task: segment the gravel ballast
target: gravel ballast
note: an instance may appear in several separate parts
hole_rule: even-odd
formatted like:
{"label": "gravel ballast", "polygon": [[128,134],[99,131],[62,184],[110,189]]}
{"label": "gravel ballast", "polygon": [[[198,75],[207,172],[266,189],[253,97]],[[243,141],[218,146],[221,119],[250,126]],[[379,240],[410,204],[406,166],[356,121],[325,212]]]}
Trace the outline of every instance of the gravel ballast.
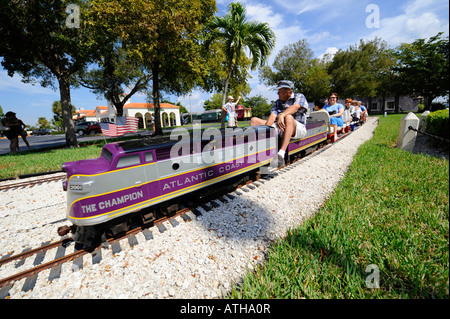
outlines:
{"label": "gravel ballast", "polygon": [[[45,270],[38,275],[34,289],[26,291],[22,289],[26,279],[18,280],[9,290],[9,298],[200,298],[221,298],[249,270],[253,269],[257,263],[264,262],[264,256],[272,242],[283,236],[289,228],[298,226],[307,218],[314,214],[329,196],[347,171],[360,145],[370,139],[378,122],[378,118],[369,118],[367,122],[349,135],[323,150],[313,154],[281,171],[271,179],[258,181],[251,186],[230,194],[235,198],[225,196],[226,204],[216,200],[220,205],[208,211],[198,208],[204,215],[197,217],[189,211],[190,222],[177,216],[175,226],[168,221],[163,224],[168,229],[161,233],[156,226],[151,229],[153,239],[146,239],[143,233],[136,236],[138,244],[132,247],[127,239],[120,241],[121,251],[113,254],[111,246],[101,249],[101,262],[93,264],[91,255],[84,255],[82,269],[77,269],[73,262],[63,263],[60,277],[49,282],[50,270]],[[66,199],[60,182],[51,182],[46,184],[0,192],[0,258],[12,253],[17,254],[28,248],[37,248],[44,242],[61,240],[56,231],[59,226],[71,224],[65,219]],[[5,278],[33,265],[33,260],[29,258],[20,268],[15,268],[17,261],[0,267],[0,278]],[[54,259],[55,251],[48,251],[43,262]],[[72,253],[75,248],[73,244],[66,248],[66,253]]]}

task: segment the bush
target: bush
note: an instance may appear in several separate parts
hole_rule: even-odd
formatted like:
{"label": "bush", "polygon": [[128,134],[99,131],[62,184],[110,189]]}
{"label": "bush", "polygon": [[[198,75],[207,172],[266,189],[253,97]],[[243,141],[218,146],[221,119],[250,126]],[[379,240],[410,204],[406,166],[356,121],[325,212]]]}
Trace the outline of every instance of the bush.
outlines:
{"label": "bush", "polygon": [[431,111],[434,112],[439,110],[443,110],[447,108],[446,107],[445,104],[438,102],[434,102],[436,103],[432,103],[431,107]]}
{"label": "bush", "polygon": [[449,117],[449,109],[445,109],[430,113],[426,118],[426,132],[446,139],[450,139],[450,135],[449,130],[450,130]]}

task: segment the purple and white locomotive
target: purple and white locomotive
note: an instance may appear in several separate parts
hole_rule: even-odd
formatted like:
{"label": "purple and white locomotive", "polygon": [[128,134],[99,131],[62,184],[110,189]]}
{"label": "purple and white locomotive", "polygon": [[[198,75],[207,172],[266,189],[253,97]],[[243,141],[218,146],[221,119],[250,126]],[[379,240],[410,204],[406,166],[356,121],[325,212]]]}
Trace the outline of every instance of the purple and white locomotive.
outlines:
{"label": "purple and white locomotive", "polygon": [[[67,195],[67,217],[72,223],[71,229],[74,241],[85,244],[91,244],[100,240],[103,235],[114,236],[129,229],[132,217],[145,224],[153,221],[158,213],[168,214],[174,210],[181,197],[196,197],[204,193],[210,185],[231,184],[249,174],[254,174],[277,158],[277,137],[274,129],[266,126],[219,130],[215,129],[208,129],[201,133],[181,134],[174,140],[167,137],[156,141],[146,138],[112,143],[105,145],[99,158],[63,163],[63,169],[67,174],[67,179],[62,183]],[[324,121],[317,121],[307,124],[307,134],[304,139],[292,140],[286,153],[291,156],[326,140],[327,136],[327,127]]]}

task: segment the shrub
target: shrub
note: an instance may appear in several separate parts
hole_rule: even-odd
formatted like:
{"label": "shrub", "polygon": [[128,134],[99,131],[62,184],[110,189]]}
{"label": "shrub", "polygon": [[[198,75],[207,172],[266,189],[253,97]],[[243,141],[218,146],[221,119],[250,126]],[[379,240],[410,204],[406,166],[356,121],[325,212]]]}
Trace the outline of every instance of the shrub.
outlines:
{"label": "shrub", "polygon": [[450,139],[450,135],[449,130],[450,130],[449,117],[449,109],[445,109],[430,113],[426,118],[426,129],[427,133],[435,135],[446,139]]}

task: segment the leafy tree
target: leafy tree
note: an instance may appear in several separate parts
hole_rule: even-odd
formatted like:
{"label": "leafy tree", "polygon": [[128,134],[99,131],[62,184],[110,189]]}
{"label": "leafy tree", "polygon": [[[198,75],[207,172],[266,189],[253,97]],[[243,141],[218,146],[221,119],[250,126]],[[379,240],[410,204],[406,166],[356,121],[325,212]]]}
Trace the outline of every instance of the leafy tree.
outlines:
{"label": "leafy tree", "polygon": [[204,108],[204,110],[208,110],[221,109],[223,104],[222,103],[222,94],[218,93],[215,93],[210,99],[205,101],[203,106]]}
{"label": "leafy tree", "polygon": [[[62,110],[61,101],[54,101],[52,104],[52,112],[54,113],[52,121],[52,124],[59,130],[63,127],[62,112]],[[72,114],[72,116],[76,114],[76,110],[75,106],[72,105],[71,116]]]}
{"label": "leafy tree", "polygon": [[38,120],[38,124],[37,124],[40,128],[49,129],[51,127],[49,122],[48,121],[45,117],[39,117]]}
{"label": "leafy tree", "polygon": [[311,101],[327,96],[330,92],[330,84],[331,78],[327,71],[327,65],[325,61],[321,61],[313,58],[313,53],[306,39],[302,39],[295,43],[285,46],[277,55],[273,64],[273,68],[266,66],[261,69],[260,77],[262,81],[268,85],[274,85],[281,80],[289,80],[293,81],[297,92],[301,92]]}
{"label": "leafy tree", "polygon": [[297,90],[300,91],[305,91],[304,83],[308,70],[312,67],[313,53],[306,39],[302,39],[295,43],[286,46],[276,55],[273,65],[273,70],[270,66],[262,67],[260,77],[267,85],[274,85],[281,80],[290,80],[294,82]]}
{"label": "leafy tree", "polygon": [[37,80],[44,86],[53,86],[57,80],[61,99],[63,123],[66,134],[66,146],[71,147],[78,146],[71,114],[71,104],[70,89],[73,79],[73,75],[91,61],[99,46],[99,42],[94,38],[96,30],[89,27],[88,2],[80,0],[50,0],[46,1],[34,0],[2,1],[0,5],[0,55],[3,59],[2,64],[11,76],[16,72],[22,75],[25,82],[33,82]]}
{"label": "leafy tree", "polygon": [[332,90],[337,92],[342,96],[352,96],[375,97],[379,94],[381,88],[384,81],[384,75],[388,73],[395,61],[391,52],[388,48],[387,43],[376,37],[374,40],[365,42],[361,39],[358,46],[352,46],[346,51],[341,50],[336,53],[327,70],[331,76]]}
{"label": "leafy tree", "polygon": [[324,98],[330,94],[331,82],[331,77],[328,73],[327,68],[327,64],[323,61],[314,58],[311,62],[310,68],[306,72],[304,80],[302,82],[303,86],[302,92],[307,98],[311,102],[319,99]]}
{"label": "leafy tree", "polygon": [[200,41],[200,32],[205,24],[211,19],[216,9],[214,0],[195,0],[191,1],[163,0],[124,0],[120,1],[92,0],[92,9],[105,34],[110,34],[115,39],[112,43],[118,42],[126,53],[130,61],[138,61],[143,67],[147,74],[151,75],[151,82],[152,86],[150,100],[155,105],[155,124],[156,134],[162,134],[160,119],[160,97],[161,91],[177,94],[183,94],[188,92],[201,81],[201,76],[204,71],[204,64],[201,56]]}
{"label": "leafy tree", "polygon": [[[203,72],[202,81],[200,85],[206,92],[223,92],[225,81],[223,80],[227,78],[227,60],[223,48],[225,45],[218,40],[214,42],[207,48],[204,45],[202,49],[202,54],[205,60],[205,72]],[[245,95],[250,93],[251,89],[247,79],[251,77],[248,71],[252,62],[246,55],[241,57],[239,64],[235,65],[234,71],[229,83],[228,87],[231,94],[238,95]],[[224,96],[221,95],[221,101]],[[221,108],[222,104],[217,107]]]}
{"label": "leafy tree", "polygon": [[[223,17],[215,17],[208,27],[210,31],[205,43],[207,48],[215,41],[219,41],[223,46],[223,51],[226,57],[226,65],[227,75],[223,90],[222,105],[225,104],[229,84],[237,65],[240,65],[242,59],[245,55],[244,49],[248,49],[252,58],[251,69],[255,70],[258,66],[262,67],[264,64],[275,44],[275,35],[267,23],[247,20],[245,7],[240,2],[235,3],[231,3],[228,8],[228,13]],[[224,127],[225,116],[222,113],[222,127]]]}
{"label": "leafy tree", "polygon": [[397,49],[395,54],[398,59],[398,64],[394,69],[398,74],[400,81],[404,87],[404,91],[409,91],[412,96],[424,96],[425,109],[430,109],[433,99],[437,97],[449,94],[449,42],[448,37],[443,40],[441,32],[427,40],[425,39],[419,39],[410,44],[402,44]]}
{"label": "leafy tree", "polygon": [[[92,90],[96,94],[104,97],[114,105],[118,116],[123,116],[123,108],[125,104],[135,93],[145,91],[152,75],[147,73],[140,62],[132,59],[130,57],[120,45],[111,43],[110,45],[106,45],[102,50],[102,54],[97,63],[98,68],[86,67],[83,71],[78,73],[78,81],[82,86]],[[132,88],[127,94],[124,94],[127,88]]]}
{"label": "leafy tree", "polygon": [[258,95],[253,97],[252,97],[245,99],[245,101],[241,104],[243,104],[245,108],[252,108],[252,116],[263,118],[269,116],[272,106],[262,95]]}

